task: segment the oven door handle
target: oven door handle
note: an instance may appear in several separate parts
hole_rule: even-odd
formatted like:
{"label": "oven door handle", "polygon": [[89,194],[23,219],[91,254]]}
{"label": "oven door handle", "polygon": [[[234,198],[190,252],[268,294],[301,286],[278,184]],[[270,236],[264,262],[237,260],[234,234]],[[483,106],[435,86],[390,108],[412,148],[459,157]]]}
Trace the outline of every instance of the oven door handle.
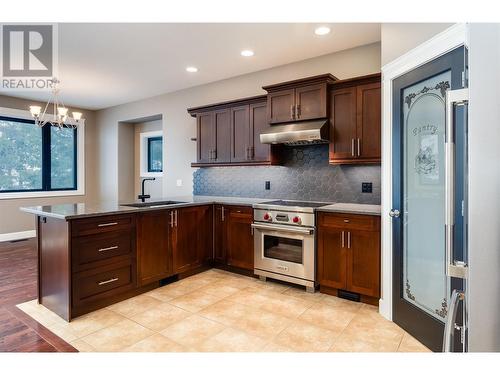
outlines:
{"label": "oven door handle", "polygon": [[270,224],[264,224],[252,223],[251,225],[253,229],[256,229],[272,231],[283,231],[293,233],[303,234],[308,235],[312,235],[314,232],[314,228],[300,228],[292,227],[284,225]]}

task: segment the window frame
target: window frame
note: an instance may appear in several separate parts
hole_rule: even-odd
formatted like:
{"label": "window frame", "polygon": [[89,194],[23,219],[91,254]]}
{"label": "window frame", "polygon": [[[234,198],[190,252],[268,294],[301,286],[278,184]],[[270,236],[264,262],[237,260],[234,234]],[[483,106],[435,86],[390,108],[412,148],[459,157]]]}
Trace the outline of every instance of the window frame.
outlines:
{"label": "window frame", "polygon": [[[151,167],[152,162],[151,143],[154,141],[161,141],[163,147],[163,136],[153,136],[151,137],[147,137],[147,172],[150,173],[163,173],[163,159],[162,162],[162,168],[160,169],[152,169],[152,165]],[[162,160],[163,158],[163,148],[162,150]]]}
{"label": "window frame", "polygon": [[[51,127],[47,125],[42,128],[42,189],[16,190],[0,190],[0,201],[5,199],[40,198],[63,196],[80,196],[85,195],[85,153],[84,149],[85,141],[85,125],[82,121],[75,130],[74,142],[74,186],[70,188],[57,188],[53,189],[47,184],[50,184],[50,167],[51,162],[50,153],[46,154],[45,147],[50,148],[50,133]],[[32,117],[29,111],[0,107],[0,116],[1,118],[29,124],[36,126]],[[49,142],[47,145],[47,138],[49,138]],[[45,190],[48,185],[49,189]]]}

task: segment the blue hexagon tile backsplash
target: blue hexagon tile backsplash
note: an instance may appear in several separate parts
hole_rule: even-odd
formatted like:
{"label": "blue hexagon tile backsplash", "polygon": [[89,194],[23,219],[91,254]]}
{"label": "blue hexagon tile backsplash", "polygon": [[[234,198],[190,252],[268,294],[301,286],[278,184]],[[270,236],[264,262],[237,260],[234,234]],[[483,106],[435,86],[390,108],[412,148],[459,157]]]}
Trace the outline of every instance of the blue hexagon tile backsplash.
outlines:
{"label": "blue hexagon tile backsplash", "polygon": [[[350,203],[380,204],[381,170],[379,165],[355,166],[357,165],[333,166],[328,164],[328,145],[317,145],[300,147],[285,147],[283,165],[277,166],[222,167],[200,168],[193,173],[194,195],[230,196],[289,199],[294,200],[311,200]],[[372,182],[372,193],[361,193],[362,182]],[[270,181],[270,190],[265,189],[265,181]]]}

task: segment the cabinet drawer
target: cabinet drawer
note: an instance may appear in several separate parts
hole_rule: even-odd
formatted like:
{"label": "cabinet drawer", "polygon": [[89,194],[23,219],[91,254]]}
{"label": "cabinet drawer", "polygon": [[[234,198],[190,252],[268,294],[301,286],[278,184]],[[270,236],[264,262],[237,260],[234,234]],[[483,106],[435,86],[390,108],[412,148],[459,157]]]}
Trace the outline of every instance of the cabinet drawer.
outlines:
{"label": "cabinet drawer", "polygon": [[319,226],[335,227],[356,230],[361,230],[376,231],[380,229],[380,219],[378,216],[368,215],[353,214],[331,213],[319,213]]}
{"label": "cabinet drawer", "polygon": [[112,267],[104,267],[85,272],[81,272],[73,275],[73,303],[76,307],[86,302],[113,296],[133,288],[134,286],[134,280],[132,266],[131,262],[123,262]]}
{"label": "cabinet drawer", "polygon": [[114,257],[131,254],[133,247],[133,237],[130,231],[111,231],[113,232],[108,232],[74,238],[72,241],[72,252],[74,270],[82,266],[105,260],[109,260]]}
{"label": "cabinet drawer", "polygon": [[123,230],[129,230],[134,224],[134,215],[115,215],[111,216],[108,216],[93,218],[72,220],[72,235],[77,236]]}

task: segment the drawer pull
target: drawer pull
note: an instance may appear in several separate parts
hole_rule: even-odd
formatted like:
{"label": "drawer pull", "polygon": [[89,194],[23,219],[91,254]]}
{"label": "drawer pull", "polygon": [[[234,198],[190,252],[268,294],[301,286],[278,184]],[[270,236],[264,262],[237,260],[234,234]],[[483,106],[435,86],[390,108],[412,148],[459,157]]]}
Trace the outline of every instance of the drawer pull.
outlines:
{"label": "drawer pull", "polygon": [[119,280],[118,278],[111,278],[111,279],[99,282],[98,283],[99,286],[105,285],[110,283],[115,282]]}
{"label": "drawer pull", "polygon": [[98,249],[98,252],[103,252],[116,249],[119,247],[117,246],[113,246],[109,247],[103,248]]}
{"label": "drawer pull", "polygon": [[118,224],[118,222],[112,222],[108,223],[98,224],[98,227],[102,227],[113,226]]}
{"label": "drawer pull", "polygon": [[349,223],[350,222],[349,219],[344,219],[344,220],[345,223]]}

